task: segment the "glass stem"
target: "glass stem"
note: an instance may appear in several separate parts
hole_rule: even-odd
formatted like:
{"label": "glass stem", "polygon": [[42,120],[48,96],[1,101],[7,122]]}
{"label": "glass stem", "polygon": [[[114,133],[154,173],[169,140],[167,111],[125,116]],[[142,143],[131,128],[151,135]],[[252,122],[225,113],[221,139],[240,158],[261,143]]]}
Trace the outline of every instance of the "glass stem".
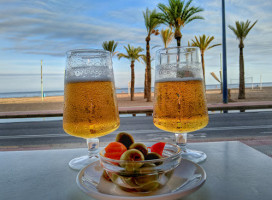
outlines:
{"label": "glass stem", "polygon": [[94,157],[98,157],[99,140],[98,138],[97,138],[88,138],[87,141],[88,151],[88,155],[90,158]]}
{"label": "glass stem", "polygon": [[181,149],[183,152],[186,152],[187,148],[186,146],[187,142],[187,133],[175,133],[176,143]]}

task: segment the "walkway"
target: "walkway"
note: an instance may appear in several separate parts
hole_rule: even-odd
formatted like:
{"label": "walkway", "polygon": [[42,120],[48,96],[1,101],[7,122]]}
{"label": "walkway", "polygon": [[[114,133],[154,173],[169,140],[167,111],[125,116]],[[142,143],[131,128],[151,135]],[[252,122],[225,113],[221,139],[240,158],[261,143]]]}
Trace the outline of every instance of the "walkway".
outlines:
{"label": "walkway", "polygon": [[[222,103],[208,104],[208,110],[210,111],[231,110],[239,110],[242,112],[246,110],[253,109],[272,109],[272,101],[260,101],[256,102],[239,102],[224,104]],[[38,111],[22,111],[4,112],[0,112],[0,119],[7,118],[20,118],[39,117],[55,117],[62,116],[63,112],[62,110],[40,110],[42,111],[36,110]],[[143,113],[147,115],[152,115],[153,110],[153,106],[136,106],[132,107],[119,107],[119,113],[122,114],[131,114],[135,116],[137,114]]]}

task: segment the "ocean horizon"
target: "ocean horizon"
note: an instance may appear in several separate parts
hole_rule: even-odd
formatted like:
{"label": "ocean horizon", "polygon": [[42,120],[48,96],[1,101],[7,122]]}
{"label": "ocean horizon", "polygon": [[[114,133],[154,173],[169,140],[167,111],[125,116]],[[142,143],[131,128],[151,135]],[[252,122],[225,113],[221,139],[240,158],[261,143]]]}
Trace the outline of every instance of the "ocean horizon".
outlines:
{"label": "ocean horizon", "polygon": [[[38,97],[42,96],[41,91],[21,91],[19,92],[7,92],[1,93],[0,91],[0,98],[10,98],[29,97]],[[53,96],[63,96],[64,94],[64,90],[45,90],[44,92],[43,90],[44,97]],[[211,85],[206,85],[206,90],[220,89],[220,85],[218,84],[209,84]],[[260,83],[246,83],[246,88],[258,88],[260,87]],[[128,93],[128,88],[116,88],[116,92],[117,94]],[[135,89],[135,93],[143,93],[144,91],[144,87],[136,87]],[[228,89],[232,89],[239,88],[239,84],[228,84]],[[272,82],[264,82],[263,84],[262,82],[262,87],[270,87],[272,86]],[[153,93],[154,91],[154,87],[152,87],[151,89]]]}

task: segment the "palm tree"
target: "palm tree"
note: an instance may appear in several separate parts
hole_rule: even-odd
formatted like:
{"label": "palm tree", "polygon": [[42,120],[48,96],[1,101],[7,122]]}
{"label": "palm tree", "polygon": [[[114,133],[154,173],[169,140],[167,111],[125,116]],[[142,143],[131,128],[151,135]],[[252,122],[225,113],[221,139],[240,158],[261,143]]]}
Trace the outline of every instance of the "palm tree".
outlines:
{"label": "palm tree", "polygon": [[185,0],[181,1],[182,0],[168,0],[169,5],[167,5],[160,3],[158,4],[158,8],[163,12],[158,14],[158,18],[162,20],[164,24],[175,28],[175,32],[174,34],[177,41],[177,46],[180,46],[181,42],[182,35],[181,32],[181,27],[183,27],[187,24],[196,19],[205,19],[201,16],[197,15],[196,14],[203,11],[203,9],[199,7],[190,6],[192,0],[189,0],[186,4]]}
{"label": "palm tree", "polygon": [[167,48],[171,41],[172,41],[174,34],[172,31],[172,29],[168,29],[168,28],[164,30],[163,28],[161,31],[161,36],[164,46],[164,48]]}
{"label": "palm tree", "polygon": [[116,47],[117,49],[118,42],[116,42],[113,40],[109,41],[104,41],[102,44],[103,49],[106,50],[110,52],[112,57],[119,52],[115,51]]}
{"label": "palm tree", "polygon": [[240,74],[239,83],[239,92],[238,99],[245,99],[245,89],[244,70],[244,60],[243,55],[244,41],[246,37],[249,32],[254,26],[257,22],[257,19],[250,27],[250,23],[251,23],[248,19],[246,22],[240,21],[242,22],[236,21],[235,24],[236,22],[236,27],[234,27],[230,25],[228,27],[233,31],[240,43],[239,44],[240,53],[239,58],[239,65],[240,71],[239,76]]}
{"label": "palm tree", "polygon": [[144,86],[144,99],[148,98],[147,97],[147,78],[148,80],[147,73],[147,60],[146,55],[144,55],[141,57],[143,62],[141,63],[145,64],[146,68],[145,66],[145,71]]}
{"label": "palm tree", "polygon": [[[168,28],[164,30],[163,28],[161,31],[161,36],[164,46],[165,50],[166,49],[166,53],[168,53],[168,50],[165,48],[167,48],[171,41],[172,41],[174,34],[172,31],[172,29],[168,29]],[[168,55],[167,59],[167,63],[171,62],[170,61],[170,56]]]}
{"label": "palm tree", "polygon": [[[144,99],[148,98],[147,97],[147,68],[145,68],[145,72],[144,87]],[[142,59],[142,63],[146,65],[144,66],[147,66],[147,60],[146,55],[141,56]],[[155,58],[151,58],[151,61],[155,60],[153,59]]]}
{"label": "palm tree", "polygon": [[117,53],[118,59],[125,58],[130,60],[131,62],[131,94],[131,101],[135,100],[134,99],[134,93],[135,77],[134,66],[135,60],[139,61],[139,58],[144,55],[143,54],[139,54],[144,50],[140,47],[134,48],[136,47],[131,46],[128,44],[127,48],[125,45],[124,47],[126,50],[127,54],[119,53],[118,55]]}
{"label": "palm tree", "polygon": [[151,35],[153,34],[158,35],[160,31],[156,30],[155,29],[161,24],[161,20],[157,18],[157,13],[155,9],[152,11],[151,11],[147,8],[145,12],[143,12],[143,15],[145,20],[145,24],[147,32],[146,43],[146,79],[147,77],[146,84],[146,92],[147,102],[153,101],[151,99],[151,64],[150,51],[150,47],[149,43],[151,39]]}
{"label": "palm tree", "polygon": [[191,46],[199,47],[201,54],[202,67],[203,73],[203,77],[204,83],[205,85],[205,68],[204,55],[205,51],[214,47],[221,45],[222,44],[218,44],[210,45],[210,43],[214,40],[214,36],[210,37],[210,36],[205,37],[207,36],[204,34],[198,38],[195,35],[195,42],[192,38],[192,44]]}

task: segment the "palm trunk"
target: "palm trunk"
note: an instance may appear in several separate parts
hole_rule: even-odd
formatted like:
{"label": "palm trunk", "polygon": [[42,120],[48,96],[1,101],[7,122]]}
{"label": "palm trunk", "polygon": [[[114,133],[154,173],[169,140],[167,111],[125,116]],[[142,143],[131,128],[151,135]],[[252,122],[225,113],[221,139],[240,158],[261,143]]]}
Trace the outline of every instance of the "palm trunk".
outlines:
{"label": "palm trunk", "polygon": [[201,52],[201,58],[202,66],[203,76],[203,80],[204,86],[206,89],[205,76],[205,67],[204,56],[204,52]]}
{"label": "palm trunk", "polygon": [[180,47],[181,45],[181,41],[182,35],[179,29],[176,29],[175,32],[175,38],[177,41],[177,46]]}
{"label": "palm trunk", "polygon": [[[177,47],[178,47],[182,46],[181,45],[181,37],[182,37],[181,33],[179,29],[176,29],[175,32],[175,38],[177,41]],[[177,51],[178,56],[177,57],[177,78],[179,75],[179,66],[180,68],[179,64],[180,60],[181,60],[180,55],[180,49],[178,48]]]}
{"label": "palm trunk", "polygon": [[135,80],[134,65],[134,61],[131,61],[131,101],[134,101],[134,90]]}
{"label": "palm trunk", "polygon": [[239,99],[245,99],[245,87],[244,72],[244,65],[243,50],[244,46],[243,43],[240,43],[239,47],[240,49],[239,63],[240,73],[239,90],[238,100]]}
{"label": "palm trunk", "polygon": [[151,69],[150,54],[150,45],[149,47],[150,36],[147,36],[146,39],[146,56],[147,62],[146,60],[147,74],[147,88],[146,86],[147,90],[147,102],[151,102],[152,101],[151,98]]}
{"label": "palm trunk", "polygon": [[148,98],[147,97],[147,66],[145,69],[145,73],[144,86],[144,99]]}
{"label": "palm trunk", "polygon": [[181,45],[181,38],[176,38],[177,42],[177,46],[180,47]]}
{"label": "palm trunk", "polygon": [[169,56],[167,47],[165,47],[167,56],[167,64],[171,63],[170,62],[170,54]]}

